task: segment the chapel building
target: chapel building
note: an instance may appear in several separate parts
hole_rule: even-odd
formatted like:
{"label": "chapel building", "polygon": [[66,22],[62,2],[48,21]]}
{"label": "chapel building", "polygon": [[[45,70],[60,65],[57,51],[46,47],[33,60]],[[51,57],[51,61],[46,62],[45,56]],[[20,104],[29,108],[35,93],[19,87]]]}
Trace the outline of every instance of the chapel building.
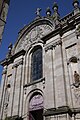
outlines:
{"label": "chapel building", "polygon": [[79,120],[80,118],[80,12],[79,1],[77,0],[73,0],[73,11],[67,15],[62,18],[60,18],[60,14],[58,12],[58,7],[57,3],[54,3],[53,8],[54,13],[51,13],[51,11],[49,7],[47,8],[45,17],[41,17],[40,13],[41,9],[37,8],[36,14],[36,18],[28,25],[24,26],[20,31],[16,42],[15,45],[10,44],[9,49],[9,51],[5,59],[0,62],[3,67],[2,80],[1,88],[0,107],[0,120],[16,120],[20,119],[29,120]]}

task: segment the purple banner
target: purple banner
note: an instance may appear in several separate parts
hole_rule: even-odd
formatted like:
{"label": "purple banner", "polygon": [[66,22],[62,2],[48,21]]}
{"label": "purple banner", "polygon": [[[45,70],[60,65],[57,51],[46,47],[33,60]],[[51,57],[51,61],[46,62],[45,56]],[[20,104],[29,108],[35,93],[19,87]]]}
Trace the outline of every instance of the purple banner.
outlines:
{"label": "purple banner", "polygon": [[38,95],[33,96],[33,97],[30,102],[29,105],[29,111],[32,111],[36,110],[44,108],[43,107],[43,97],[42,96],[38,94]]}

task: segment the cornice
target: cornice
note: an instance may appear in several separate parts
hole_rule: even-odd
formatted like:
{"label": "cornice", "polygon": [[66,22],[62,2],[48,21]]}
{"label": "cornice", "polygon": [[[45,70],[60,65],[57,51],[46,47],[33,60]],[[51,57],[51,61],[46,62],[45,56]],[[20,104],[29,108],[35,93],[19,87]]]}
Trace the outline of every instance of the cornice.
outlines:
{"label": "cornice", "polygon": [[70,114],[68,115],[72,116],[72,114],[76,114],[75,115],[80,113],[80,108],[71,108],[68,106],[63,106],[56,108],[46,109],[43,114],[45,116],[59,115],[62,114]]}
{"label": "cornice", "polygon": [[67,106],[63,106],[61,107],[48,109],[45,111],[44,111],[43,115],[46,116],[56,115],[63,114],[67,114],[67,112],[70,116],[72,113],[71,109]]}
{"label": "cornice", "polygon": [[9,65],[11,63],[13,63],[14,59],[15,59],[22,55],[26,55],[25,54],[26,51],[24,50],[22,50],[17,53],[8,58],[3,59],[5,60],[0,61],[0,63],[2,66]]}
{"label": "cornice", "polygon": [[65,32],[66,32],[70,30],[75,29],[76,25],[80,23],[80,12],[79,12],[75,15],[74,16],[74,11],[72,11],[72,12],[60,19],[60,21],[58,27],[55,26],[54,19],[51,19],[47,17],[41,17],[38,19],[36,19],[30,23],[30,24],[25,26],[24,28],[20,30],[18,38],[16,43],[13,49],[14,52],[15,50],[15,49],[19,41],[29,32],[30,32],[30,30],[34,28],[36,26],[44,24],[48,24],[49,25],[53,28],[54,28],[56,29],[52,29],[54,30],[43,37],[41,38],[44,42],[45,44],[46,42],[46,41],[55,36],[58,34],[60,34],[61,37]]}

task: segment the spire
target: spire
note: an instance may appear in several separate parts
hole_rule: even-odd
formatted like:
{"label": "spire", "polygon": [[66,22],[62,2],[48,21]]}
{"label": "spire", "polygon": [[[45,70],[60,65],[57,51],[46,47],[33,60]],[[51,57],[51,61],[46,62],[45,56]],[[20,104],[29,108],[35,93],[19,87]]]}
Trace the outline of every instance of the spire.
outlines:
{"label": "spire", "polygon": [[51,11],[49,7],[46,9],[46,13],[47,17],[51,16]]}
{"label": "spire", "polygon": [[52,16],[55,23],[56,28],[58,25],[59,27],[60,19],[60,14],[58,12],[58,6],[56,2],[55,1],[52,8],[54,12],[53,16]]}

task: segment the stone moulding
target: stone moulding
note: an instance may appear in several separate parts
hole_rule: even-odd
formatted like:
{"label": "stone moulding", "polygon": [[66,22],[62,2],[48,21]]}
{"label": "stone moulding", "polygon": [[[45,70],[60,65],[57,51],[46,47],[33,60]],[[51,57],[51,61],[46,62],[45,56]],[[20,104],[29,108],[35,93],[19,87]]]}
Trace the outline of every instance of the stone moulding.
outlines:
{"label": "stone moulding", "polygon": [[60,26],[57,28],[56,28],[51,32],[42,38],[42,39],[44,42],[45,44],[46,42],[46,41],[55,36],[59,34],[61,36],[66,32],[73,29],[76,29],[76,25],[80,24],[80,13],[79,13],[75,15],[72,13],[74,12],[71,13],[60,20]]}
{"label": "stone moulding", "polygon": [[41,79],[34,81],[31,82],[25,85],[24,84],[24,88],[38,83],[46,81],[45,80],[45,78],[41,78]]}
{"label": "stone moulding", "polygon": [[63,114],[69,114],[71,116],[74,114],[75,115],[79,113],[80,113],[80,108],[70,108],[67,106],[63,106],[61,107],[48,109],[45,111],[44,111],[43,115],[46,116],[58,115]]}
{"label": "stone moulding", "polygon": [[16,116],[7,117],[3,120],[23,120],[23,118],[18,116],[19,115],[14,115]]}
{"label": "stone moulding", "polygon": [[[14,48],[15,49],[18,43],[26,33],[27,35],[31,30],[32,29],[36,26],[43,24],[46,24],[51,26],[52,28],[53,26],[53,25],[52,21],[47,18],[39,18],[41,19],[37,19],[33,21],[28,25],[21,29],[19,33],[18,40],[17,40],[15,45]],[[14,51],[14,50],[13,49],[13,51]]]}
{"label": "stone moulding", "polygon": [[67,114],[68,113],[71,117],[72,113],[71,109],[67,106],[63,106],[61,107],[48,109],[44,112],[43,116],[44,115],[45,116],[49,116],[62,114]]}
{"label": "stone moulding", "polygon": [[11,63],[13,63],[14,59],[15,59],[22,55],[26,55],[25,54],[26,51],[24,50],[22,50],[17,53],[8,58],[3,59],[5,60],[0,61],[0,63],[2,66],[9,65]]}

